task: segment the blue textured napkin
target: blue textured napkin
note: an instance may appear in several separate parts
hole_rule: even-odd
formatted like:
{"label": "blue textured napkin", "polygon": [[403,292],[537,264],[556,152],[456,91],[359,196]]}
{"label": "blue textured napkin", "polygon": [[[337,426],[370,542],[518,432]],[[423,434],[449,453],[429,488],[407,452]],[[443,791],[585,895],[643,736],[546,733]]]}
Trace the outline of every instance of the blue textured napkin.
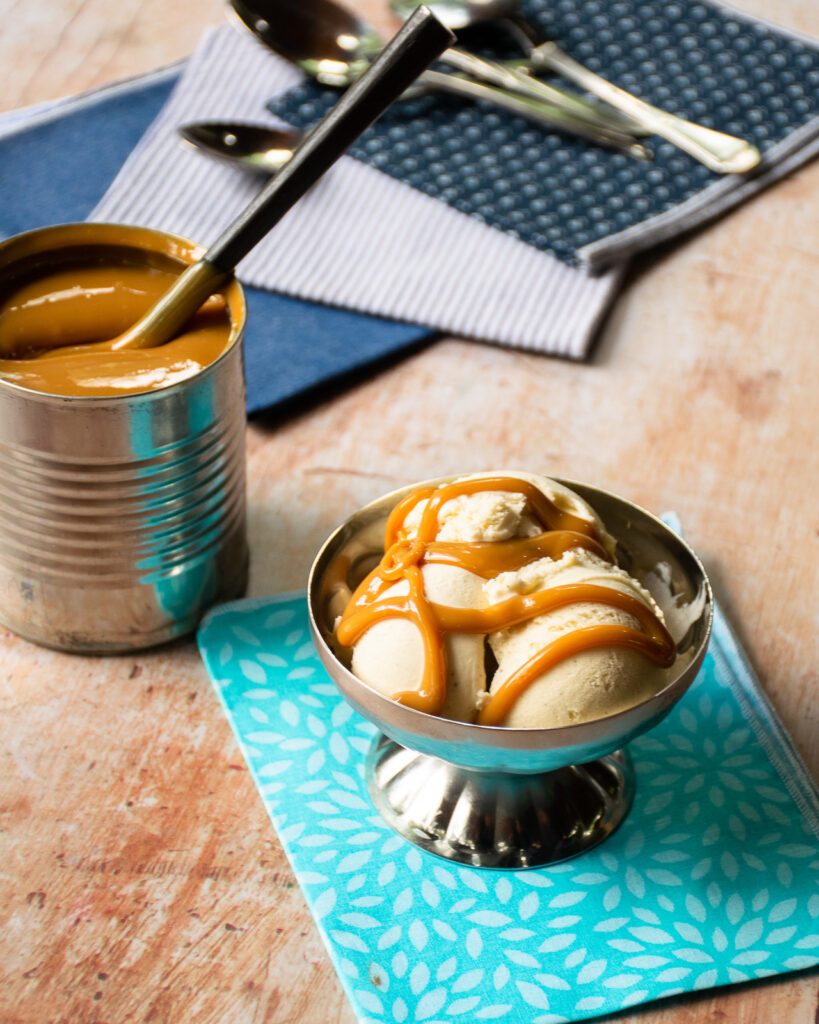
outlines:
{"label": "blue textured napkin", "polygon": [[[50,224],[86,220],[131,151],[168,98],[178,76],[179,68],[173,68],[111,87],[24,116],[15,115],[0,132],[0,237]],[[345,377],[392,356],[416,348],[431,336],[426,328],[345,311],[247,287],[248,325],[246,337],[247,405],[249,414],[264,410],[329,383],[342,381]]]}
{"label": "blue textured napkin", "polygon": [[[350,149],[354,156],[422,191],[569,263],[603,264],[691,226],[751,192],[742,176],[718,176],[659,137],[648,137],[654,162],[641,162],[557,132],[545,131],[515,115],[439,93],[396,105]],[[819,50],[815,43],[720,5],[693,0],[612,0],[522,0],[522,9],[541,39],[553,39],[574,58],[626,89],[671,112],[755,142],[769,167],[798,151],[807,160],[819,133]],[[269,109],[298,128],[313,124],[335,101],[338,94],[308,81],[275,100]],[[497,47],[508,37],[498,27],[486,55],[511,55]],[[755,176],[761,184],[766,167]]]}
{"label": "blue textured napkin", "polygon": [[362,1024],[493,1020],[529,1024],[579,1020],[677,994],[799,970],[819,963],[819,797],[719,610],[712,645],[698,679],[664,722],[629,746],[639,778],[635,805],[621,828],[600,847],[563,865],[523,872],[491,872],[459,867],[413,847],[383,824],[371,803],[363,779],[363,762],[376,730],[345,703],[319,663],[310,639],[304,598],[295,596],[237,602],[212,612],[199,631],[200,649],[215,688],[349,998]]}

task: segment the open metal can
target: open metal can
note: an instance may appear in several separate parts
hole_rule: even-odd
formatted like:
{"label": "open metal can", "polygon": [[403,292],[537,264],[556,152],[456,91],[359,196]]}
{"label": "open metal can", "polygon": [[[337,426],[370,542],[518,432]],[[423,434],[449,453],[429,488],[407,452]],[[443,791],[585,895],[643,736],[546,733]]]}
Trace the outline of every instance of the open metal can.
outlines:
{"label": "open metal can", "polygon": [[[0,378],[0,622],[26,639],[57,649],[90,653],[122,652],[149,647],[192,632],[208,606],[243,593],[248,571],[245,482],[245,410],[242,341],[247,314],[242,286],[232,281],[225,290],[231,330],[224,354],[196,375],[164,388],[112,397],[68,397],[35,392]],[[38,262],[51,269],[88,257],[138,260],[146,255],[185,264],[197,258],[203,250],[188,241],[158,231],[110,224],[79,224],[42,228],[0,243],[0,278],[4,283]]]}

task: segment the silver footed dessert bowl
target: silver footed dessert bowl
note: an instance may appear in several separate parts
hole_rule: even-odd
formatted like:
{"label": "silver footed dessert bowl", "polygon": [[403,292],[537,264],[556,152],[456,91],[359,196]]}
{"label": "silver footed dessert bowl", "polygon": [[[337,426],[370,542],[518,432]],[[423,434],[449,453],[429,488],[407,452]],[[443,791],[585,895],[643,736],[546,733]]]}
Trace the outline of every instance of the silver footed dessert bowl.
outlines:
{"label": "silver footed dessert bowl", "polygon": [[381,730],[367,759],[367,781],[375,805],[389,824],[417,846],[454,861],[481,867],[529,868],[565,860],[597,845],[623,821],[634,797],[634,776],[625,744],[658,724],[691,684],[705,656],[712,620],[712,595],[704,569],[690,548],[662,521],[622,498],[589,486],[520,472],[492,472],[428,481],[384,496],[357,512],[331,535],[314,561],[308,588],[311,629],[322,662],[348,702]]}

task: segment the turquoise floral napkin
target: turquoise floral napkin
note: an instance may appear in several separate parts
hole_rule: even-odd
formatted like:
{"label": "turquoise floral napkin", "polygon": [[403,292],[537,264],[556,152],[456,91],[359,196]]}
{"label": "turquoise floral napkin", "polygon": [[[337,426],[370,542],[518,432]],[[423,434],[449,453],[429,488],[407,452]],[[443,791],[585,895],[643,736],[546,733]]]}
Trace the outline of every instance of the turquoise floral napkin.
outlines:
{"label": "turquoise floral napkin", "polygon": [[361,1023],[502,1021],[511,1024],[548,1024],[597,1016],[677,994],[809,968],[819,962],[819,801],[811,782],[719,611],[707,663],[692,688],[658,728],[629,745],[639,780],[634,808],[617,833],[600,847],[568,863],[526,872],[493,872],[459,867],[410,846],[383,823],[367,797],[362,764],[376,731],[343,701],[320,665],[310,639],[303,596],[241,601],[210,613],[198,637],[205,664],[344,987]]}

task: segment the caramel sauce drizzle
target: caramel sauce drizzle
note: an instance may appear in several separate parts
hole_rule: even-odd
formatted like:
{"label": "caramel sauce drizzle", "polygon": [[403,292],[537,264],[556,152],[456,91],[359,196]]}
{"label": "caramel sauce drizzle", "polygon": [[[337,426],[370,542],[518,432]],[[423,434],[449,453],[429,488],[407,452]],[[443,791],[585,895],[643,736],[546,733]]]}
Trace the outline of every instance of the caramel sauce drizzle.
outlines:
{"label": "caramel sauce drizzle", "polygon": [[[424,666],[420,688],[392,695],[398,702],[425,713],[440,714],[446,698],[447,671],[444,635],[451,632],[485,635],[520,624],[567,605],[587,602],[607,605],[627,613],[639,622],[640,629],[615,625],[598,625],[579,628],[548,644],[507,678],[478,713],[479,725],[501,725],[522,693],[541,675],[564,660],[587,650],[605,647],[621,647],[634,650],[662,667],[669,667],[677,654],[671,636],[654,612],[635,597],[606,586],[583,584],[558,585],[532,594],[516,595],[483,609],[446,607],[429,601],[425,595],[421,568],[423,564],[445,564],[461,568],[488,580],[544,557],[557,558],[573,548],[583,548],[608,561],[612,560],[597,539],[594,524],[559,508],[528,480],[498,476],[457,482],[435,488],[422,488],[410,493],[395,506],[386,523],[384,556],[353,593],[335,631],[340,644],[351,648],[374,624],[394,618],[414,622],[423,640]],[[488,491],[522,493],[542,530],[537,536],[501,542],[452,543],[436,541],[441,507],[453,498]],[[415,539],[408,538],[403,525],[411,510],[427,499]],[[406,581],[408,594],[381,597],[399,581]]]}

